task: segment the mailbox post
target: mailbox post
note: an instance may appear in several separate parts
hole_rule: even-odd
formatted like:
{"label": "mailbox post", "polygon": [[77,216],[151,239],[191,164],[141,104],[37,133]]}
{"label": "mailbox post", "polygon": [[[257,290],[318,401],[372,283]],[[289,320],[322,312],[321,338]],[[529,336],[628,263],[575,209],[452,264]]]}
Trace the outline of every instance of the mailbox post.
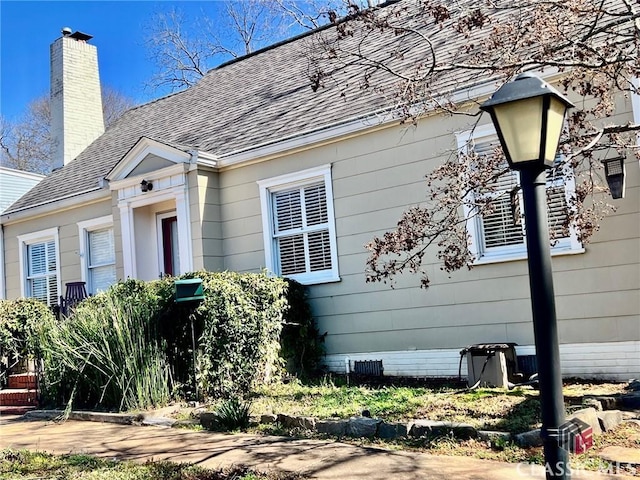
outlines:
{"label": "mailbox post", "polygon": [[[195,306],[204,300],[204,296],[202,284],[202,280],[197,277],[192,279],[183,279],[174,281],[175,303],[193,304]],[[189,315],[191,327],[192,344],[194,377],[194,390],[196,401],[199,401],[198,383],[196,375],[197,369],[197,359],[194,320],[195,322],[195,313],[193,310]]]}

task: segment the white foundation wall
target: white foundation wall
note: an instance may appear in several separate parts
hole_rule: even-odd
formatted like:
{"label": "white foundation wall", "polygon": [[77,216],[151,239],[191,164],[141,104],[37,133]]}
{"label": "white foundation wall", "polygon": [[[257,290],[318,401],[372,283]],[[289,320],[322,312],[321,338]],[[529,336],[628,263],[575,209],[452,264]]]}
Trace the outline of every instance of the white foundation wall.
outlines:
{"label": "white foundation wall", "polygon": [[[563,377],[625,381],[635,378],[640,378],[640,341],[623,342],[564,344],[560,346],[561,365]],[[325,356],[324,363],[331,372],[342,374],[346,372],[347,359],[352,370],[354,361],[375,360],[383,360],[384,376],[429,377],[457,377],[459,373],[465,378],[467,374],[467,363],[465,358],[460,365],[460,349],[443,349],[439,350],[391,351],[345,354],[333,354]],[[535,355],[535,346],[529,346],[516,346],[517,355]]]}

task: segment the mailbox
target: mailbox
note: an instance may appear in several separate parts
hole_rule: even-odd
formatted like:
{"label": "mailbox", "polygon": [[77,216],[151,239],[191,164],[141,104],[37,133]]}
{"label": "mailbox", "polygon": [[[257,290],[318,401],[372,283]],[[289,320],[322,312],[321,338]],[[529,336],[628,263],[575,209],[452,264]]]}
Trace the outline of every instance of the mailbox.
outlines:
{"label": "mailbox", "polygon": [[175,301],[179,303],[183,302],[200,301],[204,300],[204,295],[203,291],[202,280],[198,278],[188,279],[177,280],[174,282],[175,292]]}

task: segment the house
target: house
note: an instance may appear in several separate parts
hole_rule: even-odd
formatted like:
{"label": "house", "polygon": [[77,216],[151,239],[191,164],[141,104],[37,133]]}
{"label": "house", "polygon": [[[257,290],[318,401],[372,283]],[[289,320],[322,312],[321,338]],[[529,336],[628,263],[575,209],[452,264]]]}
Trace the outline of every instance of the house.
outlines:
{"label": "house", "polygon": [[[310,303],[321,332],[326,332],[326,363],[331,370],[344,373],[346,361],[383,359],[385,375],[457,376],[460,349],[474,343],[515,342],[520,356],[535,353],[525,247],[521,228],[493,235],[489,219],[477,219],[468,226],[479,261],[473,270],[446,274],[438,269],[434,254],[425,259],[431,272],[431,287],[425,292],[411,276],[399,277],[395,287],[365,281],[366,242],[394,227],[403,210],[424,201],[424,176],[468,138],[473,121],[465,117],[426,113],[415,125],[404,125],[387,110],[387,101],[374,89],[342,88],[354,74],[347,65],[333,72],[340,82],[322,81],[310,71],[308,48],[319,31],[276,45],[213,69],[195,86],[130,110],[104,132],[90,117],[78,122],[68,111],[86,112],[96,93],[85,95],[86,85],[95,83],[98,74],[89,35],[68,32],[52,44],[52,61],[80,52],[72,65],[52,65],[52,97],[63,92],[69,102],[53,103],[61,140],[66,134],[84,136],[84,148],[69,152],[65,141],[61,141],[60,167],[2,214],[7,298],[34,296],[53,304],[67,282],[85,281],[90,294],[128,277],[146,280],[197,270],[267,271],[294,278],[309,286]],[[625,379],[640,376],[640,176],[637,161],[627,158],[627,196],[587,246],[570,235],[555,243],[553,263],[563,375]],[[453,81],[444,75],[432,88],[456,88],[460,99],[485,99],[498,86],[486,78],[481,82],[470,73]],[[616,113],[622,121],[638,119],[638,99],[621,98]],[[488,117],[472,133],[479,148],[496,137]],[[377,44],[373,35],[369,49],[404,48],[403,58],[423,54],[411,45]],[[448,44],[434,32],[432,45]],[[64,79],[84,75],[75,86]]]}
{"label": "house", "polygon": [[[6,210],[12,204],[44,178],[44,175],[34,173],[0,166],[0,214]],[[3,243],[3,229],[1,219],[0,220],[0,299],[5,298],[5,289],[4,282],[5,278],[4,271],[4,262],[2,261]]]}

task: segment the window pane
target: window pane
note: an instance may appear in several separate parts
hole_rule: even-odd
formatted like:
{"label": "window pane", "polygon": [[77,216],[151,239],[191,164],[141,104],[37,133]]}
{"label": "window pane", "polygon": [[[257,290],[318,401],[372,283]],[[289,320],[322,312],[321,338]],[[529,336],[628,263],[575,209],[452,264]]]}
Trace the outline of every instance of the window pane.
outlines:
{"label": "window pane", "polygon": [[568,214],[568,209],[566,200],[564,187],[551,187],[547,189],[548,212],[549,230],[555,238],[567,237],[568,233],[566,230],[566,226]]}
{"label": "window pane", "polygon": [[46,278],[48,278],[48,304],[53,305],[58,304],[57,275],[50,275]]}
{"label": "window pane", "polygon": [[46,245],[47,256],[47,260],[48,272],[54,272],[57,270],[56,257],[56,248],[55,241],[49,241]]}
{"label": "window pane", "polygon": [[485,242],[487,248],[523,243],[523,236],[520,222],[514,222],[514,218],[509,197],[502,197],[492,201],[493,213],[483,215],[482,219]]}
{"label": "window pane", "polygon": [[285,276],[300,273],[306,272],[304,241],[304,237],[301,233],[300,235],[288,236],[278,238],[278,247],[280,259],[281,275]]}
{"label": "window pane", "polygon": [[29,276],[38,274],[42,274],[46,273],[46,257],[45,244],[40,242],[40,244],[27,245],[28,259],[28,274]]}
{"label": "window pane", "polygon": [[102,230],[92,231],[88,232],[89,244],[89,266],[107,264],[115,262],[115,250],[113,232],[112,228]]}
{"label": "window pane", "polygon": [[330,238],[329,233],[326,229],[322,231],[314,232],[308,234],[309,251],[310,261],[310,271],[319,271],[333,268],[332,267],[331,259]]}
{"label": "window pane", "polygon": [[95,293],[107,290],[112,285],[116,283],[116,278],[115,265],[104,265],[106,266],[96,267],[91,270],[91,277],[90,292]]}
{"label": "window pane", "polygon": [[306,218],[306,224],[309,226],[327,223],[328,219],[326,196],[324,183],[321,184],[305,187],[304,191]]}
{"label": "window pane", "polygon": [[302,210],[300,194],[300,189],[291,191],[277,192],[274,196],[275,227],[276,233],[302,227]]}
{"label": "window pane", "polygon": [[46,303],[49,303],[48,293],[47,286],[47,277],[41,277],[39,278],[32,279],[29,281],[30,289],[29,296],[30,296]]}

